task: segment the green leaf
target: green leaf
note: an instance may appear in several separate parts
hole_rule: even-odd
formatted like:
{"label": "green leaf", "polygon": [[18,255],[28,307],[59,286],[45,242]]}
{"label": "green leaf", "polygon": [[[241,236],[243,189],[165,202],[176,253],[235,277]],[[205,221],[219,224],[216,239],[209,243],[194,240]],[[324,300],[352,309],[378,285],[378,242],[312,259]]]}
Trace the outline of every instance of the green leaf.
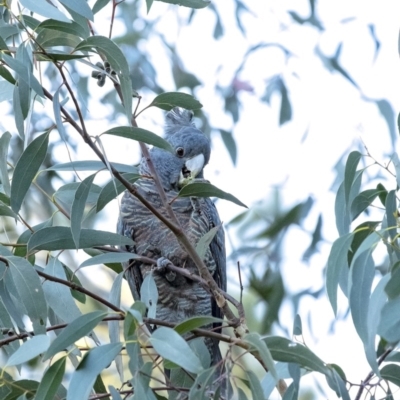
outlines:
{"label": "green leaf", "polygon": [[386,200],[387,195],[388,193],[385,187],[380,183],[377,186],[377,190],[379,191],[379,195],[378,195],[381,202],[383,206],[385,206]]}
{"label": "green leaf", "polygon": [[[207,390],[210,389],[211,385],[216,374],[216,367],[214,366],[205,370],[204,370],[198,374],[194,383],[192,382],[190,390],[188,400],[202,400],[208,397],[206,393]],[[182,370],[181,373],[182,375]]]}
{"label": "green leaf", "polygon": [[282,337],[275,336],[271,336],[264,339],[271,354],[273,359],[277,361],[292,363],[296,363],[308,370],[315,371],[325,374],[329,372],[325,363],[306,347],[298,343],[294,342]]}
{"label": "green leaf", "polygon": [[355,328],[365,346],[368,342],[368,327],[367,325],[369,309],[369,303],[372,284],[375,273],[375,266],[372,257],[372,253],[375,249],[376,245],[381,241],[381,237],[378,233],[374,232],[367,237],[358,249],[353,258],[349,273],[349,285],[348,290],[349,304]]}
{"label": "green leaf", "polygon": [[123,252],[116,252],[114,253],[108,253],[100,254],[89,259],[80,264],[79,269],[84,267],[109,263],[118,263],[127,262],[132,259],[138,258],[139,256],[133,253]]}
{"label": "green leaf", "polygon": [[55,7],[44,0],[20,0],[20,3],[29,10],[44,17],[66,22],[70,21],[64,14]]}
{"label": "green leaf", "polygon": [[[70,228],[66,227],[48,227],[40,230],[34,233],[28,243],[28,254],[34,251],[45,250],[51,251],[53,250],[76,249],[76,246],[73,240]],[[82,229],[80,237],[79,248],[89,248],[95,246],[112,245],[116,246],[133,245],[133,240],[118,234],[104,231],[89,229]]]}
{"label": "green leaf", "polygon": [[196,251],[202,260],[203,259],[204,259],[206,255],[207,249],[208,251],[209,246],[219,229],[223,228],[221,227],[223,226],[219,225],[213,228],[200,238],[196,246]]}
{"label": "green leaf", "polygon": [[[16,81],[12,75],[7,68],[2,65],[0,67],[0,76],[4,78],[7,82],[0,82],[2,84],[6,84],[10,83],[12,86],[10,87],[13,87],[16,83]],[[1,101],[5,100],[7,97],[5,98],[4,99],[2,95],[1,100]],[[7,85],[3,87],[5,88],[10,86],[8,85]]]}
{"label": "green leaf", "polygon": [[36,335],[26,341],[11,355],[6,364],[6,366],[12,366],[19,365],[28,361],[36,357],[45,352],[48,348],[50,344],[50,338],[46,335]]}
{"label": "green leaf", "polygon": [[146,0],[147,12],[148,14],[150,10],[153,3],[153,0]]}
{"label": "green leaf", "polygon": [[195,9],[199,9],[207,7],[211,2],[212,1],[206,0],[155,0],[158,1],[165,2],[165,3],[177,5],[191,8]]}
{"label": "green leaf", "polygon": [[361,157],[361,155],[358,151],[354,151],[350,153],[346,163],[344,183],[345,197],[346,204],[349,204],[350,195],[350,191],[353,184],[357,167]]}
{"label": "green leaf", "polygon": [[79,24],[74,21],[69,21],[68,23],[50,19],[40,22],[40,24],[37,29],[37,33],[39,33],[43,30],[48,30],[57,31],[80,37],[80,38],[85,39],[87,36],[86,32]]}
{"label": "green leaf", "polygon": [[86,1],[72,0],[60,0],[61,3],[77,13],[82,16],[92,21],[93,21],[93,15],[92,11],[88,5]]}
{"label": "green leaf", "polygon": [[168,93],[163,93],[155,97],[152,102],[149,106],[154,106],[162,109],[168,111],[177,106],[190,110],[195,110],[199,109],[203,107],[201,103],[192,96],[184,93],[176,92],[166,92]]}
{"label": "green leaf", "polygon": [[[57,164],[43,171],[93,171],[106,170],[107,168],[103,162],[94,160],[79,161],[64,163]],[[118,171],[124,173],[134,173],[138,174],[138,169],[137,167],[124,164],[116,163],[111,162],[110,164]]]}
{"label": "green leaf", "polygon": [[33,324],[35,334],[45,332],[45,327],[47,316],[47,305],[42,287],[41,282],[34,268],[26,259],[14,256],[8,256],[6,257],[10,267],[9,269],[19,297],[18,299],[23,305],[27,313]]}
{"label": "green leaf", "polygon": [[18,213],[21,207],[22,203],[35,176],[46,155],[47,151],[50,130],[49,131],[41,135],[31,142],[22,154],[16,165],[13,176],[11,187],[11,207],[14,212]]}
{"label": "green leaf", "polygon": [[202,371],[201,363],[198,357],[193,352],[187,343],[177,332],[170,328],[160,327],[154,331],[149,339],[157,353],[166,359],[171,361],[188,371],[194,373],[198,373]]}
{"label": "green leaf", "polygon": [[385,288],[385,291],[390,299],[393,299],[400,295],[400,267],[396,267],[398,268],[392,270],[391,276],[390,279]]}
{"label": "green leaf", "polygon": [[379,323],[378,330],[378,334],[384,338],[387,342],[392,343],[397,343],[400,339],[400,317],[399,313],[400,305],[400,297],[389,301],[383,306]]}
{"label": "green leaf", "polygon": [[56,123],[57,127],[58,130],[62,140],[66,141],[66,137],[67,137],[64,125],[61,116],[61,108],[59,100],[59,93],[61,89],[61,85],[54,94],[53,99],[53,110]]}
{"label": "green leaf", "polygon": [[81,42],[75,49],[75,51],[93,51],[94,48],[107,59],[110,64],[112,69],[119,75],[120,82],[123,98],[124,106],[128,120],[129,121],[131,120],[132,110],[132,88],[131,81],[129,77],[129,67],[126,59],[120,48],[111,40],[106,37],[100,36],[92,36]]}
{"label": "green leaf", "polygon": [[[67,46],[65,47],[73,48],[81,42],[81,38],[75,35],[74,35],[56,30],[48,29],[42,29],[37,36],[36,40],[39,46],[44,49],[51,49],[52,52],[54,47]],[[41,52],[41,57],[43,57],[42,54]]]}
{"label": "green leaf", "polygon": [[3,53],[0,53],[0,58],[13,70],[17,73],[19,78],[20,78],[31,88],[36,92],[36,94],[43,98],[45,97],[41,86],[38,80],[36,79],[31,70],[31,65],[26,65],[20,61],[14,58]]}
{"label": "green leaf", "polygon": [[111,0],[97,0],[92,9],[93,14],[95,14],[105,7],[110,1]]}
{"label": "green leaf", "polygon": [[61,383],[64,375],[66,362],[66,357],[62,357],[61,359],[57,360],[54,364],[49,367],[43,376],[40,383],[35,396],[35,400],[50,400],[57,399],[56,394]]}
{"label": "green leaf", "polygon": [[301,318],[299,314],[296,314],[293,325],[293,335],[295,336],[302,335],[302,323]]}
{"label": "green leaf", "polygon": [[52,343],[47,351],[44,356],[44,361],[50,358],[59,352],[64,350],[71,345],[84,336],[88,335],[99,323],[100,321],[108,315],[108,313],[103,311],[95,311],[90,313],[85,314],[79,317],[67,325]]}
{"label": "green leaf", "polygon": [[11,188],[9,178],[8,172],[7,161],[9,143],[11,138],[11,134],[7,131],[2,134],[0,138],[0,176],[4,191],[7,196],[10,196],[11,192]]}
{"label": "green leaf", "polygon": [[[100,193],[97,201],[96,212],[101,211],[108,203],[114,199],[127,188],[117,179],[114,178],[108,182],[102,189]],[[136,173],[126,173],[121,175],[132,184],[138,180],[142,176]]]}
{"label": "green leaf", "polygon": [[350,250],[348,253],[348,265],[350,265],[356,252],[361,245],[367,237],[375,231],[377,227],[382,221],[367,221],[357,226],[354,230],[354,237],[352,241]]}
{"label": "green leaf", "polygon": [[[59,283],[46,280],[43,284],[43,289],[47,302],[58,317],[65,322],[69,323],[79,317],[81,313],[72,296],[70,289],[66,286]],[[47,274],[67,281],[67,279],[65,271],[60,261],[56,258],[51,257],[44,271]]]}
{"label": "green leaf", "polygon": [[72,204],[71,211],[71,231],[73,239],[77,249],[79,248],[80,237],[81,229],[81,225],[86,203],[93,181],[95,177],[94,173],[83,180],[80,184],[75,193],[74,200]]}
{"label": "green leaf", "polygon": [[375,199],[379,196],[381,192],[379,190],[375,189],[370,189],[364,191],[357,195],[351,204],[351,219],[354,220],[368,207],[370,206]]}
{"label": "green leaf", "polygon": [[195,182],[187,185],[183,187],[180,191],[178,195],[180,197],[215,197],[227,200],[232,202],[238,205],[243,207],[248,208],[248,207],[235,197],[229,193],[225,192],[211,184],[202,182]]}
{"label": "green leaf", "polygon": [[13,212],[10,208],[1,202],[0,203],[0,216],[5,217],[10,217],[16,219],[14,220],[19,220],[19,219],[18,215]]}
{"label": "green leaf", "polygon": [[102,134],[112,135],[126,138],[152,145],[170,152],[174,154],[174,150],[170,144],[164,139],[150,131],[141,128],[124,126],[119,126],[106,131]]}
{"label": "green leaf", "polygon": [[244,342],[249,344],[251,347],[257,351],[264,364],[275,379],[278,382],[278,377],[277,373],[275,369],[275,365],[270,352],[265,342],[261,340],[259,333],[251,333],[246,335],[243,339]]}
{"label": "green leaf", "polygon": [[348,268],[348,255],[354,235],[353,233],[349,233],[343,236],[342,236],[335,241],[332,246],[328,260],[326,275],[326,287],[328,295],[329,300],[333,309],[335,316],[337,312],[337,291],[339,283],[340,275],[342,268]]}
{"label": "green leaf", "polygon": [[388,364],[383,367],[380,372],[382,378],[391,382],[395,384],[400,387],[400,366],[393,364]]}
{"label": "green leaf", "polygon": [[97,376],[112,362],[122,349],[122,343],[111,343],[106,345],[101,346],[91,349],[84,357],[73,374],[72,376],[67,394],[67,400],[87,400],[89,396]]}
{"label": "green leaf", "polygon": [[209,316],[196,316],[187,319],[175,326],[174,329],[178,334],[183,335],[188,332],[189,332],[194,329],[199,328],[203,326],[208,325],[215,323],[221,323],[222,319]]}
{"label": "green leaf", "polygon": [[236,143],[231,132],[230,132],[220,129],[220,134],[226,148],[227,149],[232,160],[233,165],[236,166],[237,158],[237,148]]}
{"label": "green leaf", "polygon": [[264,400],[264,398],[263,391],[258,378],[253,371],[249,370],[246,370],[246,372],[250,386],[252,398],[254,400]]}
{"label": "green leaf", "polygon": [[141,301],[146,305],[147,309],[147,314],[149,318],[156,318],[156,313],[158,298],[158,292],[156,284],[152,273],[148,273],[145,277],[142,283],[140,291],[141,297]]}

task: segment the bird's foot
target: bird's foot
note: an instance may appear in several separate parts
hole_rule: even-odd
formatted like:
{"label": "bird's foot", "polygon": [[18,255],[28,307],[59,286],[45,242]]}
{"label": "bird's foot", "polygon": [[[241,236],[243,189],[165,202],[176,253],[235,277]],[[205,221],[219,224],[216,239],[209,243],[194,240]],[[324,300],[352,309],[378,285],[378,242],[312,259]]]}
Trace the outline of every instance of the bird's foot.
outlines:
{"label": "bird's foot", "polygon": [[172,265],[172,262],[168,259],[164,257],[160,257],[157,261],[157,266],[155,270],[160,273],[164,274],[166,279],[170,282],[174,281],[176,277],[176,273],[172,271],[168,270],[167,266],[170,264]]}

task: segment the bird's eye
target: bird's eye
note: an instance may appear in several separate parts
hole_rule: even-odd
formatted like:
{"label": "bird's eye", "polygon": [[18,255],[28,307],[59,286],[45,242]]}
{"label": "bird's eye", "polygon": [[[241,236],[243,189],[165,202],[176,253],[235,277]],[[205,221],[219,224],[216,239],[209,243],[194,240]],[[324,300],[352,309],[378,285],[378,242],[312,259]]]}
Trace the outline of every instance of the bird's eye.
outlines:
{"label": "bird's eye", "polygon": [[183,157],[184,155],[184,149],[182,147],[178,147],[176,150],[176,153],[178,157]]}

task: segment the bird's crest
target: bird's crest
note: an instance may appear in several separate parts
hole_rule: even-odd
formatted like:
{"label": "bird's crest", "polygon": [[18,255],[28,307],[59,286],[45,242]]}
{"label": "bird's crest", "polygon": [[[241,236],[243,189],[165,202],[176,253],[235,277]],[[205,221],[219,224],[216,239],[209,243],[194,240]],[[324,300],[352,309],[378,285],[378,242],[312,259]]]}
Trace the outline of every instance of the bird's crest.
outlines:
{"label": "bird's crest", "polygon": [[189,110],[181,109],[176,107],[167,113],[165,118],[166,122],[165,127],[165,134],[169,135],[170,134],[174,134],[180,130],[185,127],[195,127],[193,120],[193,112]]}

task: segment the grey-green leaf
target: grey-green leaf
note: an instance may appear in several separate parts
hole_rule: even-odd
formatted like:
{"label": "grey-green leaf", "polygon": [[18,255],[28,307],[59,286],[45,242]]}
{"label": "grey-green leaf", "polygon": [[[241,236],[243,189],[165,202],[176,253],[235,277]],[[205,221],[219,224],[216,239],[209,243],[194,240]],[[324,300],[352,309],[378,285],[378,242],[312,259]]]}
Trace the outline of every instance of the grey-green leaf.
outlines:
{"label": "grey-green leaf", "polygon": [[198,357],[193,352],[187,343],[177,332],[170,328],[162,327],[158,327],[153,333],[150,338],[150,341],[157,352],[159,354],[164,358],[171,361],[190,372],[194,373],[198,373],[202,371],[201,363]]}
{"label": "grey-green leaf", "polygon": [[213,228],[201,237],[196,246],[196,251],[202,260],[205,256],[208,248],[214,237],[218,231],[218,230],[222,228],[221,225],[218,225]]}
{"label": "grey-green leaf", "polygon": [[142,283],[140,291],[141,295],[141,300],[146,306],[148,310],[148,318],[156,318],[156,311],[158,299],[158,292],[156,284],[152,273],[148,273],[145,277]]}
{"label": "grey-green leaf", "polygon": [[191,8],[195,9],[199,9],[207,7],[211,2],[212,1],[206,0],[155,0],[158,1],[165,2],[165,3],[177,5]]}
{"label": "grey-green leaf", "polygon": [[75,193],[75,194],[71,209],[71,231],[74,243],[77,249],[79,248],[80,237],[81,229],[81,224],[85,208],[86,203],[89,193],[92,184],[96,174],[93,174],[84,179],[80,184]]}
{"label": "grey-green leaf", "polygon": [[[115,198],[126,189],[124,185],[118,180],[114,178],[106,184],[102,189],[100,193],[97,201],[96,212],[98,212],[104,208],[106,204],[107,204]],[[125,173],[121,175],[132,184],[138,180],[142,176],[136,173]]]}
{"label": "grey-green leaf", "polygon": [[[56,164],[44,171],[93,171],[106,170],[107,168],[103,162],[94,160],[79,161]],[[124,173],[138,173],[137,167],[124,164],[116,163],[111,162],[110,164],[118,171]]]}
{"label": "grey-green leaf", "polygon": [[225,192],[211,184],[203,182],[195,182],[187,185],[183,187],[180,191],[178,195],[180,197],[215,197],[227,200],[232,202],[238,205],[243,207],[248,208],[245,204],[229,193]]}
{"label": "grey-green leaf", "polygon": [[259,333],[251,333],[246,335],[243,339],[243,341],[251,345],[251,347],[257,351],[264,364],[275,379],[278,382],[278,377],[277,373],[275,369],[275,365],[270,352],[265,342],[261,340]]}
{"label": "grey-green leaf", "polygon": [[192,96],[184,93],[176,92],[167,92],[159,95],[154,98],[150,106],[154,106],[162,109],[168,111],[177,106],[190,110],[195,110],[199,109],[203,107],[201,103]]}
{"label": "grey-green leaf", "polygon": [[[40,250],[46,250],[50,251],[54,250],[71,249],[75,249],[76,246],[73,240],[70,228],[57,226],[59,227],[52,227],[44,228],[34,233],[28,241],[28,253]],[[133,245],[133,240],[118,234],[104,231],[89,229],[82,229],[80,235],[79,248],[89,248],[94,246],[111,245],[118,246],[129,245]]]}
{"label": "grey-green leaf", "polygon": [[92,11],[88,5],[86,1],[72,0],[60,0],[60,2],[74,11],[80,15],[92,21],[93,21],[93,15]]}
{"label": "grey-green leaf", "polygon": [[63,330],[52,343],[44,356],[44,360],[48,359],[57,353],[64,350],[82,337],[88,335],[108,313],[103,311],[95,311],[90,313],[85,314],[79,317],[67,325]]}
{"label": "grey-green leaf", "polygon": [[104,264],[109,263],[119,263],[126,262],[132,259],[134,259],[138,257],[136,254],[127,252],[118,252],[112,253],[113,252],[109,253],[100,254],[89,259],[83,262],[79,267],[80,268],[87,267],[87,266]]}
{"label": "grey-green leaf", "polygon": [[19,299],[22,303],[27,313],[33,324],[35,333],[44,333],[47,316],[47,305],[42,287],[41,282],[33,266],[24,258],[14,256],[6,257],[10,267],[10,272],[14,283],[18,293]]}
{"label": "grey-green leaf", "polygon": [[122,343],[111,343],[91,349],[84,357],[75,371],[72,376],[67,394],[67,400],[87,400],[97,377],[115,358],[118,355],[122,348]]}
{"label": "grey-green leaf", "polygon": [[61,383],[64,375],[66,362],[66,357],[62,357],[49,367],[43,376],[40,382],[39,386],[35,395],[35,400],[53,400],[57,398],[56,394]]}
{"label": "grey-green leaf", "polygon": [[11,192],[11,188],[9,179],[7,163],[7,159],[9,143],[11,138],[11,134],[7,131],[2,134],[0,141],[0,176],[1,182],[3,186],[4,191],[7,196],[10,196]]}
{"label": "grey-green leaf", "polygon": [[222,319],[209,316],[195,316],[190,318],[183,321],[174,327],[174,329],[178,334],[182,335],[194,329],[199,328],[203,326],[215,323],[221,323]]}
{"label": "grey-green leaf", "polygon": [[152,132],[142,128],[123,126],[119,126],[106,131],[102,134],[112,135],[126,138],[141,142],[158,147],[165,150],[170,152],[174,152],[174,150],[168,142],[164,139]]}
{"label": "grey-green leaf", "polygon": [[388,364],[383,367],[380,372],[382,378],[387,380],[395,384],[400,387],[400,366],[393,364]]}
{"label": "grey-green leaf", "polygon": [[14,212],[18,213],[21,207],[24,198],[36,174],[46,155],[48,146],[49,135],[49,131],[41,135],[31,142],[22,154],[16,165],[13,176],[11,187],[11,207]]}
{"label": "grey-green leaf", "polygon": [[66,22],[69,22],[69,19],[60,11],[55,7],[44,0],[20,0],[20,3],[29,10],[44,17]]}
{"label": "grey-green leaf", "polygon": [[41,334],[43,335],[36,335],[31,338],[25,342],[11,355],[6,364],[8,366],[12,366],[19,365],[33,359],[43,353],[47,350],[50,344],[50,339],[47,335]]}

